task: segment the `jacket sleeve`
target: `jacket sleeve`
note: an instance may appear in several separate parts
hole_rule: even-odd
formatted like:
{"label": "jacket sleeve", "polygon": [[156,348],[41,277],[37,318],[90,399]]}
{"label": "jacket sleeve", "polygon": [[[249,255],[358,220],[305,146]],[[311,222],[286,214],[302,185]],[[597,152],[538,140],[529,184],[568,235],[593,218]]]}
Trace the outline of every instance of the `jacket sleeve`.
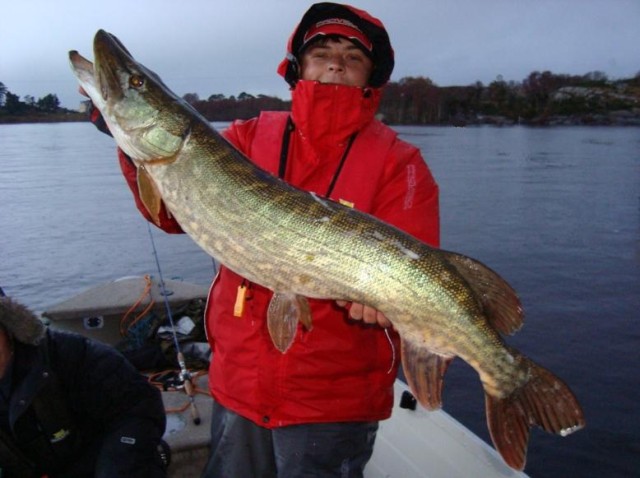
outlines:
{"label": "jacket sleeve", "polygon": [[246,120],[234,120],[229,127],[222,132],[222,135],[235,147],[248,157],[251,158],[251,152],[250,147],[252,138],[255,136],[255,131],[257,124],[257,118]]}
{"label": "jacket sleeve", "polygon": [[[140,197],[137,180],[137,168],[127,154],[118,147],[117,154],[121,170],[126,181],[133,195],[136,207],[143,216],[150,222],[155,224],[151,216]],[[168,233],[184,233],[179,224],[175,219],[168,211],[163,201],[159,214],[159,219],[160,223],[158,227]]]}
{"label": "jacket sleeve", "polygon": [[398,139],[392,148],[389,160],[385,166],[379,191],[371,214],[397,227],[432,246],[439,247],[440,241],[439,198],[439,191],[437,183],[418,149],[410,144]]}
{"label": "jacket sleeve", "polygon": [[[98,438],[95,478],[123,477],[130,478],[141,478],[164,477],[165,473],[157,451],[166,425],[164,407],[159,390],[150,384],[121,354],[111,347],[79,336],[59,333],[55,336],[52,358],[65,385],[69,404],[83,436]],[[78,457],[78,462],[86,458]]]}

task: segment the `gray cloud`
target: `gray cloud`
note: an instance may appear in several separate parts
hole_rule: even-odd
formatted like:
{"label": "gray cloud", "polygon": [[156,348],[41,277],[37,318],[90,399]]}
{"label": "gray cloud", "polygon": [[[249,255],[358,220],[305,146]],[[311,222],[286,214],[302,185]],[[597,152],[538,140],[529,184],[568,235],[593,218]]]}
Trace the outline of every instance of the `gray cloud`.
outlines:
{"label": "gray cloud", "polygon": [[[81,99],[67,63],[67,51],[75,48],[90,59],[93,34],[101,28],[116,34],[139,61],[158,73],[177,94],[196,93],[205,98],[214,93],[236,95],[242,91],[288,97],[287,85],[274,71],[284,54],[287,39],[303,13],[312,2],[296,2],[289,0],[186,1],[150,0],[100,2],[24,0],[5,4],[0,32],[0,79],[13,94],[41,97],[49,93],[57,94],[63,106],[74,109]],[[396,68],[392,80],[408,76],[427,76],[439,85],[465,85],[480,81],[487,84],[501,74],[505,80],[521,81],[534,70],[549,70],[555,73],[582,74],[600,69],[612,78],[634,76],[640,69],[636,45],[640,45],[640,2],[633,0],[436,0],[405,0],[387,1],[363,0],[353,4],[380,18],[388,28],[396,54]]]}

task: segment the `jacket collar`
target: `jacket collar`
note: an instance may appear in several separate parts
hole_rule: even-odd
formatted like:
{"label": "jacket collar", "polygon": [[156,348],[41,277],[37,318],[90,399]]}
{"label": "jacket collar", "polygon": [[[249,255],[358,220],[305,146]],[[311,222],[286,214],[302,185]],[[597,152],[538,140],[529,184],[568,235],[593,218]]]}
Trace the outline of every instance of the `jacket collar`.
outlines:
{"label": "jacket collar", "polygon": [[365,88],[332,84],[323,84],[317,81],[299,80],[292,90],[292,119],[301,138],[312,146],[315,151],[319,152],[328,148],[343,147],[346,143],[349,137],[363,129],[368,123],[372,121],[380,103],[381,89],[377,88]]}

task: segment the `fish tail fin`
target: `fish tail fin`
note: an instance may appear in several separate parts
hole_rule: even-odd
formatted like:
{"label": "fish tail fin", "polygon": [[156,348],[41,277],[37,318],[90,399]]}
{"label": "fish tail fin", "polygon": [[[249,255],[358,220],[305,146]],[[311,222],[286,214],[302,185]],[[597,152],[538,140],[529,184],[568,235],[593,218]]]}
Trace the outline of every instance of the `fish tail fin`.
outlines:
{"label": "fish tail fin", "polygon": [[536,425],[548,432],[565,436],[584,427],[585,423],[582,410],[571,390],[557,376],[530,361],[531,377],[527,383],[515,390],[507,397],[497,398],[485,393],[488,428],[495,447],[508,465],[515,469],[522,470],[526,462],[527,445],[531,426]]}

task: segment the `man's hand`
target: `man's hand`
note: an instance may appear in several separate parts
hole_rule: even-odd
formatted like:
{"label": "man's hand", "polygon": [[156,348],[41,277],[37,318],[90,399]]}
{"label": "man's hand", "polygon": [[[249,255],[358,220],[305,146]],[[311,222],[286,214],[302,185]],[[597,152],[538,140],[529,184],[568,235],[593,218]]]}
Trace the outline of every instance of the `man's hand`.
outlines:
{"label": "man's hand", "polygon": [[[388,328],[392,326],[392,324],[383,313],[369,306],[357,303],[350,303],[349,312],[349,316],[355,320],[361,320],[368,324],[376,324],[384,328]],[[341,307],[347,307],[349,303],[346,301],[336,301],[337,305]]]}

